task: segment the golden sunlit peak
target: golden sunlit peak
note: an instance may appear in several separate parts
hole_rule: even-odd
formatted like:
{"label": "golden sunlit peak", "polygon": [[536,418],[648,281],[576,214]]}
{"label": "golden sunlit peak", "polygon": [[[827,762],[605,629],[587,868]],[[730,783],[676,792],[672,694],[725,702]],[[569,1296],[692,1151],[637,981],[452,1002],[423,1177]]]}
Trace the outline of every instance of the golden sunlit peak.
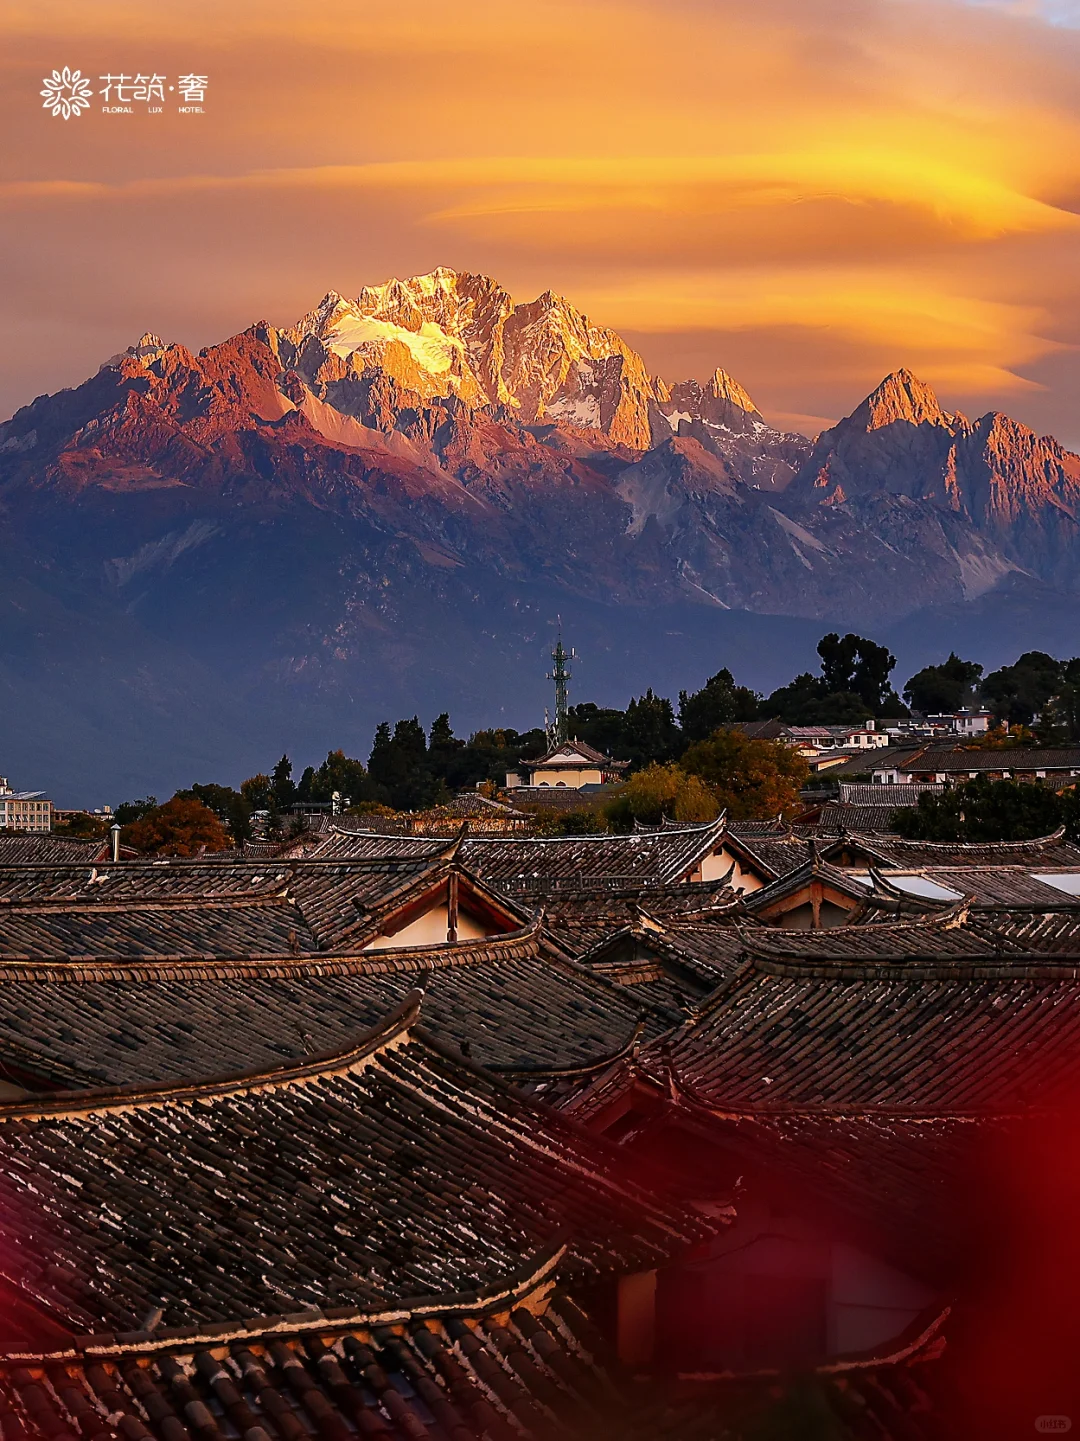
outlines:
{"label": "golden sunlit peak", "polygon": [[906,368],[901,368],[886,376],[879,386],[865,399],[852,415],[853,424],[864,425],[868,431],[897,421],[904,421],[914,424],[948,425],[953,418],[943,411],[932,388]]}

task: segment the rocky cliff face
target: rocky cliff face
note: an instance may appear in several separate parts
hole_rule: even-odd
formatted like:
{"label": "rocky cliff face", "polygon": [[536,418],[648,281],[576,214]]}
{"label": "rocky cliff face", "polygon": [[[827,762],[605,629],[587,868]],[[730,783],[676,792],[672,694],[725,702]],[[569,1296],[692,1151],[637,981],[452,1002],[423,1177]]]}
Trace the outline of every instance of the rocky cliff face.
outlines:
{"label": "rocky cliff face", "polygon": [[996,562],[979,568],[982,580],[1015,568],[1071,588],[1080,578],[1080,458],[1007,416],[994,412],[972,421],[962,414],[944,412],[930,387],[903,370],[891,375],[845,419],[819,436],[790,489],[789,500],[806,514],[816,507],[840,508],[857,520],[888,497],[905,497],[935,512],[952,515],[998,555]]}
{"label": "rocky cliff face", "polygon": [[649,444],[652,385],[642,359],[613,331],[595,324],[551,290],[530,303],[516,304],[505,290],[490,278],[440,268],[428,275],[366,288],[351,302],[331,291],[317,308],[279,338],[279,353],[313,385],[335,387],[328,396],[335,405],[348,404],[348,377],[361,384],[368,371],[379,370],[408,392],[426,399],[454,397],[471,407],[500,405],[521,423],[551,422],[599,430],[615,442],[643,449]]}
{"label": "rocky cliff face", "polygon": [[810,445],[804,436],[778,432],[768,425],[743,387],[719,367],[705,385],[693,380],[670,384],[660,379],[655,382],[656,408],[663,420],[654,426],[654,440],[665,439],[665,423],[675,435],[692,438],[728,464],[734,474],[755,489],[780,491],[786,487],[805,460]]}
{"label": "rocky cliff face", "polygon": [[771,429],[739,382],[718,368],[706,384],[650,378],[639,355],[551,292],[522,305],[488,277],[443,270],[366,289],[350,301],[333,292],[293,326],[281,331],[263,322],[195,356],[148,333],[76,390],[38,399],[0,429],[0,468],[10,513],[30,513],[43,493],[94,496],[170,492],[184,514],[200,505],[306,506],[368,522],[461,566],[480,565],[506,575],[554,577],[578,593],[652,604],[680,599],[789,614],[886,618],[928,602],[971,598],[1017,571],[1066,587],[1077,581],[1080,459],[1003,415],[969,419],[942,410],[931,389],[905,370],[890,376],[845,419],[812,442]]}
{"label": "rocky cliff face", "polygon": [[15,667],[44,666],[92,616],[96,676],[111,674],[109,694],[171,695],[154,668],[168,654],[170,677],[197,673],[211,697],[238,683],[244,696],[301,694],[332,712],[399,681],[412,691],[473,676],[469,695],[505,703],[501,676],[532,645],[545,615],[589,612],[606,649],[638,654],[643,634],[709,635],[725,615],[755,613],[880,630],[925,606],[961,606],[1019,584],[1080,589],[1080,458],[1001,414],[973,420],[942,410],[929,387],[901,370],[816,441],[773,430],[738,383],[720,369],[704,384],[652,378],[633,349],[550,292],[522,305],[490,278],[441,270],[342,297],[334,293],[286,330],[261,323],[197,354],[148,334],[76,389],[37,399],[0,428],[0,520],[5,530],[11,612],[33,616]]}

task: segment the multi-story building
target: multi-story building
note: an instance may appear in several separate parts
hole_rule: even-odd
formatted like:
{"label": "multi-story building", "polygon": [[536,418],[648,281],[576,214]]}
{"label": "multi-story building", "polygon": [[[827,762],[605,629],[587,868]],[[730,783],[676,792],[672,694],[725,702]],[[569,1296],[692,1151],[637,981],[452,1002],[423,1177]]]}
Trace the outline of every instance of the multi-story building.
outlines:
{"label": "multi-story building", "polygon": [[49,832],[52,828],[52,803],[42,791],[13,791],[5,777],[0,776],[0,829],[36,832]]}

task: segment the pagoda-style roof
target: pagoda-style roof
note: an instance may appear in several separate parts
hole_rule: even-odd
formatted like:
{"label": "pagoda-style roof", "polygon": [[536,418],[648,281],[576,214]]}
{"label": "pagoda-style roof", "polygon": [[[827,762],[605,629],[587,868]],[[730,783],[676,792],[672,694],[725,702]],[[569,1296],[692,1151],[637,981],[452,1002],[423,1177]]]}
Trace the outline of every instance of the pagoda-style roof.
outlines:
{"label": "pagoda-style roof", "polygon": [[110,839],[85,839],[51,834],[0,834],[0,866],[70,861],[74,863],[91,862],[109,855]]}
{"label": "pagoda-style roof", "polygon": [[13,865],[0,865],[0,955],[30,959],[53,957],[163,957],[250,956],[355,953],[408,924],[411,917],[440,902],[452,876],[460,899],[481,914],[494,932],[518,929],[530,914],[491,890],[459,864],[457,840],[429,843],[427,850],[356,858],[250,858]]}
{"label": "pagoda-style roof", "polygon": [[624,1270],[648,1269],[716,1229],[634,1183],[623,1156],[449,1051],[419,1028],[420,996],[415,992],[391,1015],[345,1050],[218,1080],[68,1094],[0,1106],[0,1243],[6,1280],[53,1321],[76,1333],[135,1330],[141,1317],[158,1310],[165,1326],[235,1325],[238,1318],[327,1307],[408,1309],[416,1296],[475,1299],[517,1277],[524,1262],[564,1245],[563,1273],[585,1284]]}
{"label": "pagoda-style roof", "polygon": [[627,769],[630,763],[626,761],[615,760],[585,743],[575,739],[553,744],[543,756],[518,762],[522,768],[532,771],[544,769],[598,769],[610,771],[621,771]]}
{"label": "pagoda-style roof", "polygon": [[655,1035],[679,1020],[679,1014],[565,957],[547,944],[538,920],[516,932],[438,947],[387,948],[355,955],[69,961],[0,959],[0,1048],[6,1081],[29,1089],[178,1081],[216,1074],[224,1065],[236,1070],[271,1065],[344,1044],[360,1027],[371,1024],[418,985],[426,988],[426,1024],[449,1044],[466,1047],[477,1062],[509,1069],[536,1064],[554,1067],[583,1064],[620,1048],[644,1019],[646,1035]]}
{"label": "pagoda-style roof", "polygon": [[552,1280],[553,1266],[545,1261],[508,1292],[467,1305],[421,1306],[414,1312],[362,1312],[336,1318],[317,1311],[261,1319],[263,1326],[166,1328],[129,1337],[89,1336],[53,1353],[0,1355],[0,1427],[21,1441],[52,1441],[73,1433],[103,1441],[181,1441],[193,1435],[212,1441],[235,1432],[251,1441],[267,1441],[271,1434],[301,1441],[310,1434],[343,1439],[356,1433],[391,1441],[551,1441],[554,1436],[576,1441],[601,1435],[608,1441],[653,1441],[660,1435],[687,1441],[755,1433],[813,1388],[815,1413],[841,1424],[855,1415],[871,1424],[877,1441],[936,1441],[940,1419],[937,1404],[951,1308],[929,1307],[903,1335],[872,1353],[843,1358],[793,1379],[768,1369],[748,1376],[683,1368],[669,1379],[629,1377],[587,1317]]}
{"label": "pagoda-style roof", "polygon": [[[1080,960],[1011,956],[975,965],[963,951],[950,953],[952,931],[938,930],[943,949],[920,962],[895,959],[895,938],[889,938],[883,960],[848,954],[844,944],[862,928],[835,928],[819,947],[807,932],[747,932],[746,966],[676,1032],[642,1051],[642,1064],[661,1078],[668,1057],[676,1075],[712,1106],[734,1110],[806,1107],[827,1111],[865,1109],[977,1114],[1024,1108],[1037,1097],[1052,1098],[1080,1077]],[[929,949],[924,941],[911,942],[914,954]]]}

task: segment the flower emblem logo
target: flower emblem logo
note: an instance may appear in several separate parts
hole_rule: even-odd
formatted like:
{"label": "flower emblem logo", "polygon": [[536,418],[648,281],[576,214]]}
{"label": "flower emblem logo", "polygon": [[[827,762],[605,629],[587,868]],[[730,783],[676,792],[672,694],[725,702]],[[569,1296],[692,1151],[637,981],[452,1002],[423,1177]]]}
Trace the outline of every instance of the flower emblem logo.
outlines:
{"label": "flower emblem logo", "polygon": [[43,79],[44,88],[39,93],[44,97],[43,108],[49,109],[54,117],[61,116],[66,120],[73,115],[77,116],[89,106],[93,92],[89,82],[78,69],[73,71],[66,65],[62,71],[53,69],[52,75]]}

